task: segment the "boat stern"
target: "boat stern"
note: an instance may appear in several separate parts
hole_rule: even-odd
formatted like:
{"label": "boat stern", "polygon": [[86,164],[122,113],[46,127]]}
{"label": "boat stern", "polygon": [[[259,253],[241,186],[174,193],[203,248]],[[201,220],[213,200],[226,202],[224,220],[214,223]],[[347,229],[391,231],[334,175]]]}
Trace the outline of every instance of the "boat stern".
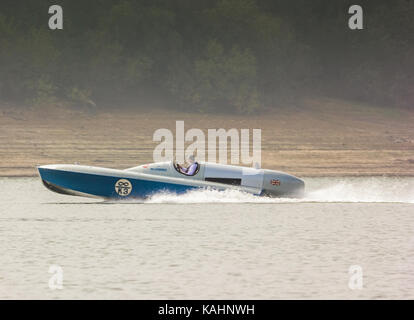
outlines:
{"label": "boat stern", "polygon": [[271,170],[265,170],[264,178],[263,183],[262,194],[267,196],[274,197],[281,197],[300,198],[304,196],[305,184],[303,180],[299,178],[289,174],[284,173]]}

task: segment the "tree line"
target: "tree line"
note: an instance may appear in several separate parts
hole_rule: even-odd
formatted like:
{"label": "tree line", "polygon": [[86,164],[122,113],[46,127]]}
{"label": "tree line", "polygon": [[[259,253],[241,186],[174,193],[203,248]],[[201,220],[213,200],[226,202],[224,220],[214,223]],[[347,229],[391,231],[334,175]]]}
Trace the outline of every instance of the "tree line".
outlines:
{"label": "tree line", "polygon": [[[168,0],[96,0],[92,1],[62,0],[51,2],[47,0],[2,0],[0,4],[0,100],[22,106],[59,103],[89,108],[158,106],[200,112],[234,112],[248,114],[282,106],[308,96],[330,96],[390,106],[411,107],[414,100],[414,18],[414,0],[357,0],[364,11],[364,30],[352,30],[348,28],[349,8],[356,1],[302,0]],[[48,25],[48,7],[54,3],[63,6],[64,30],[49,30]]]}

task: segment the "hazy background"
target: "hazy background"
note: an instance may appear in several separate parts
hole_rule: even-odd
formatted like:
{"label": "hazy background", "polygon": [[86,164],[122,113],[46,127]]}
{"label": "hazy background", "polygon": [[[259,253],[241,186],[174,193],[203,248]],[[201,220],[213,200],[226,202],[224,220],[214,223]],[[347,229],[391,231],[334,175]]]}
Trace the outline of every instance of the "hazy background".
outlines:
{"label": "hazy background", "polygon": [[[98,0],[90,1],[68,0],[1,0],[0,8],[0,102],[19,106],[53,104],[88,108],[159,107],[207,112],[223,111],[243,114],[273,109],[309,96],[326,96],[372,103],[392,108],[397,107],[412,108],[414,100],[414,40],[414,0],[360,0],[356,1],[298,0],[291,1],[269,0],[212,0],[208,1],[178,0],[163,1],[157,0]],[[349,30],[348,25],[348,8],[353,4],[360,4],[364,10],[364,30]],[[64,29],[52,31],[48,27],[48,7],[56,3],[63,7]]]}
{"label": "hazy background", "polygon": [[[200,128],[206,133],[209,128],[257,128],[262,130],[262,167],[284,171],[301,176],[385,175],[414,176],[414,1],[400,0],[393,1],[373,0],[344,1],[312,0],[213,0],[209,1],[177,0],[162,1],[158,0],[96,0],[92,1],[0,0],[0,176],[36,176],[35,164],[78,163],[122,169],[153,161],[153,151],[158,143],[153,141],[153,132],[161,127],[175,131],[175,120],[185,120],[185,129]],[[364,30],[349,30],[349,6],[360,4],[364,11]],[[50,30],[48,8],[55,3],[63,7],[63,30]]]}

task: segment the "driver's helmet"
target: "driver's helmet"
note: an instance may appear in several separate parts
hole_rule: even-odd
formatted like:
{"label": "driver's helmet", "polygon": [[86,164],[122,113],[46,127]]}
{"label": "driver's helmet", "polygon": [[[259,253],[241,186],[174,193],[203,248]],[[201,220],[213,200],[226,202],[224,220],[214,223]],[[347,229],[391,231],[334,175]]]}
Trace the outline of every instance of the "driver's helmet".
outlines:
{"label": "driver's helmet", "polygon": [[195,162],[195,158],[194,155],[190,155],[189,157],[188,155],[187,161],[188,163],[193,164]]}

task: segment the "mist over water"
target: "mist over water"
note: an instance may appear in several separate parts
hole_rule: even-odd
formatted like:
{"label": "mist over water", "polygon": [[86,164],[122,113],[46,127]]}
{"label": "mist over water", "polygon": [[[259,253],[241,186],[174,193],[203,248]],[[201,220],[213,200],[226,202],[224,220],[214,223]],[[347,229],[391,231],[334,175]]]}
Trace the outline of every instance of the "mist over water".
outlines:
{"label": "mist over water", "polygon": [[232,190],[223,191],[209,190],[203,190],[191,191],[183,195],[179,195],[164,193],[155,195],[144,202],[146,203],[246,203],[279,203],[312,202],[373,202],[406,203],[414,203],[414,178],[365,177],[345,178],[333,178],[312,178],[304,179],[306,188],[304,197],[299,199],[289,198],[278,198],[258,197],[248,193]]}
{"label": "mist over water", "polygon": [[320,202],[391,202],[414,203],[414,178],[401,178],[379,177],[359,177],[357,178],[328,178],[310,179],[306,190],[305,200]]}

